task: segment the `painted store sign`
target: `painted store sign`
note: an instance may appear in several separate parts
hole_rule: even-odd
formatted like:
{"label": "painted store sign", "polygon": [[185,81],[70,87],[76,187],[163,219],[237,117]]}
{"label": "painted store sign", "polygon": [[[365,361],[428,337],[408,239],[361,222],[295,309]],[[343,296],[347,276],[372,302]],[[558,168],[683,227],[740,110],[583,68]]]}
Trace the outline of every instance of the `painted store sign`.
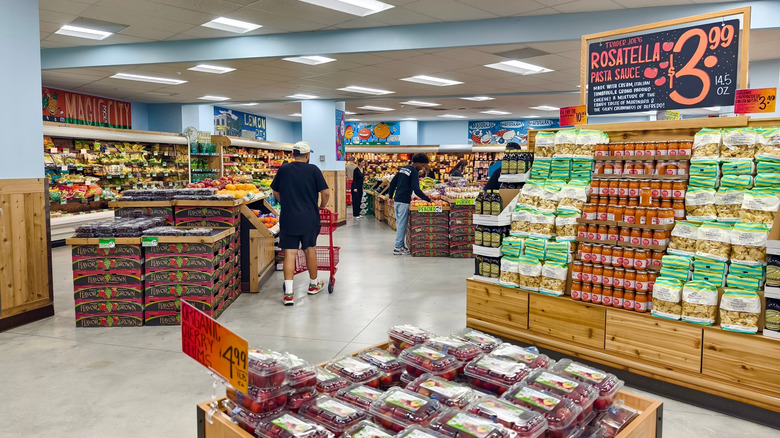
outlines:
{"label": "painted store sign", "polygon": [[117,100],[71,92],[52,88],[42,88],[42,111],[43,121],[124,129],[132,129],[131,110],[131,103]]}

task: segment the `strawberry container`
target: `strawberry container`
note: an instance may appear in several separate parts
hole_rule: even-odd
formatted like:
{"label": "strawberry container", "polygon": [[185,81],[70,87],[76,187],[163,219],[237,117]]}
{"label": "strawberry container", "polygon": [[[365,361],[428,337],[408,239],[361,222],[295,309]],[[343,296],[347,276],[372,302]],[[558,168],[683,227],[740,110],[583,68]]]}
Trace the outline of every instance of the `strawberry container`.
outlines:
{"label": "strawberry container", "polygon": [[228,385],[226,389],[226,395],[228,399],[254,413],[259,414],[270,412],[284,408],[287,402],[290,391],[288,386],[284,386],[273,388],[260,388],[250,385],[246,394],[232,386]]}
{"label": "strawberry container", "polygon": [[598,391],[589,384],[573,380],[573,379],[559,375],[543,369],[538,369],[526,378],[523,383],[543,390],[570,400],[582,408],[582,411],[578,418],[579,425],[584,425],[591,421],[595,415],[593,407],[594,402],[599,396]]}
{"label": "strawberry container", "polygon": [[380,379],[379,386],[384,389],[396,386],[400,383],[400,378],[404,368],[403,364],[398,361],[397,357],[384,350],[379,348],[375,348],[358,353],[359,358],[377,367],[382,372]]}
{"label": "strawberry container", "polygon": [[414,425],[405,429],[396,435],[395,438],[446,438],[446,436],[438,432],[436,432],[428,428],[424,428],[420,426]]}
{"label": "strawberry container", "polygon": [[438,402],[408,390],[396,387],[389,390],[371,404],[370,411],[374,421],[383,427],[394,432],[398,432],[413,425],[427,426],[435,417],[443,412],[443,406]]}
{"label": "strawberry container", "polygon": [[538,438],[544,435],[548,427],[547,421],[541,413],[529,409],[525,409],[514,405],[506,401],[491,396],[487,396],[471,404],[466,410],[470,413],[490,420],[511,429],[517,434],[517,438]]}
{"label": "strawberry container", "polygon": [[504,399],[516,405],[536,411],[544,415],[548,423],[547,438],[568,438],[575,435],[580,429],[576,420],[581,412],[581,408],[570,400],[563,398],[524,384],[516,384],[503,395]]}
{"label": "strawberry container", "polygon": [[389,340],[392,347],[394,347],[395,352],[399,352],[413,346],[422,344],[434,335],[433,334],[421,328],[408,324],[404,324],[391,327],[388,332]]}
{"label": "strawberry container", "polygon": [[478,346],[484,353],[488,353],[492,351],[497,347],[502,344],[501,340],[493,336],[471,328],[466,327],[451,334],[452,338],[471,343]]}
{"label": "strawberry container", "polygon": [[457,383],[451,382],[443,378],[427,373],[414,380],[407,385],[406,389],[417,393],[438,401],[447,406],[462,409],[472,402],[476,396],[474,392],[471,388]]}
{"label": "strawberry container", "polygon": [[255,435],[262,438],[332,438],[335,436],[324,427],[312,421],[299,416],[288,411],[283,411],[276,415],[259,419],[258,424],[255,430]]}
{"label": "strawberry container", "polygon": [[458,372],[462,373],[463,366],[470,361],[482,354],[482,350],[476,345],[450,337],[435,337],[428,340],[423,346],[433,349],[442,353],[452,355],[461,363]]}
{"label": "strawberry container", "polygon": [[239,425],[243,429],[253,434],[261,418],[276,415],[282,411],[282,409],[263,414],[257,414],[236,404],[236,403],[229,399],[222,400],[222,406],[226,409],[226,413],[230,415],[231,419]]}
{"label": "strawberry container", "polygon": [[604,412],[601,413],[594,422],[594,425],[604,428],[608,437],[615,437],[623,427],[631,421],[634,417],[638,415],[637,411],[627,406],[621,402],[617,402]]}
{"label": "strawberry container", "polygon": [[451,438],[515,438],[515,433],[499,424],[487,419],[462,412],[457,409],[451,409],[430,422],[429,428]]}
{"label": "strawberry container", "polygon": [[423,345],[419,345],[404,350],[399,356],[399,361],[403,363],[406,367],[406,371],[413,376],[418,377],[426,373],[430,373],[448,380],[454,379],[457,375],[457,371],[461,364],[454,356],[440,352]]}
{"label": "strawberry container", "polygon": [[293,390],[288,397],[287,406],[286,404],[287,409],[295,413],[297,413],[300,408],[303,404],[308,402],[314,399],[319,396],[319,392],[317,391],[316,387],[306,387]]}
{"label": "strawberry container", "polygon": [[511,360],[489,355],[484,355],[468,363],[464,369],[464,373],[470,385],[492,394],[501,395],[511,386],[519,382],[530,373],[530,369],[523,364]]}
{"label": "strawberry container", "polygon": [[389,433],[385,430],[369,421],[364,420],[346,430],[342,436],[345,438],[394,438],[393,434]]}
{"label": "strawberry container", "polygon": [[276,387],[280,386],[285,382],[287,370],[290,368],[290,361],[287,355],[266,349],[250,349],[248,353],[248,363],[249,385],[261,388]]}
{"label": "strawberry container", "polygon": [[381,390],[360,384],[354,384],[350,386],[339,390],[334,395],[335,398],[365,410],[369,409],[371,404],[380,397],[383,393]]}
{"label": "strawberry container", "polygon": [[490,355],[512,360],[518,362],[522,363],[532,369],[539,368],[547,368],[556,362],[547,356],[513,344],[505,343],[495,349]]}
{"label": "strawberry container", "polygon": [[362,360],[350,356],[347,356],[333,360],[326,365],[326,369],[340,376],[345,378],[354,383],[358,383],[375,388],[379,387],[379,381],[381,374],[380,370],[376,367]]}
{"label": "strawberry container", "polygon": [[316,371],[314,366],[294,355],[288,353],[288,357],[290,362],[290,367],[287,371],[287,377],[288,383],[291,388],[296,389],[315,386],[317,382],[316,377]]}
{"label": "strawberry container", "polygon": [[593,386],[599,392],[599,396],[595,401],[593,406],[596,411],[603,411],[607,409],[612,405],[617,394],[625,383],[612,374],[606,373],[598,369],[567,359],[563,359],[549,369],[556,373]]}
{"label": "strawberry container", "polygon": [[299,410],[298,414],[303,417],[314,421],[324,426],[337,436],[341,435],[345,430],[363,420],[367,419],[368,415],[366,411],[341,401],[334,399],[329,396],[321,396],[303,405]]}
{"label": "strawberry container", "polygon": [[327,370],[318,367],[316,368],[317,378],[317,382],[316,389],[321,393],[330,395],[341,389],[351,385],[350,381]]}
{"label": "strawberry container", "polygon": [[402,387],[406,387],[410,383],[416,379],[416,377],[404,370],[400,378],[401,384]]}

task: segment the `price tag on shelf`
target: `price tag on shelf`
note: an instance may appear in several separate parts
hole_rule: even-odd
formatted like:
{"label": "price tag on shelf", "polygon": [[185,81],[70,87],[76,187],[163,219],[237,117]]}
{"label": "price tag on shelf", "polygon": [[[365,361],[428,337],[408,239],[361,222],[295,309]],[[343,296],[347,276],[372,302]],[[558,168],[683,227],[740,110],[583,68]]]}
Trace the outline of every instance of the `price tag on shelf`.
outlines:
{"label": "price tag on shelf", "polygon": [[51,149],[50,147],[50,152],[51,154],[55,154],[57,153],[57,149],[56,147],[52,147]]}
{"label": "price tag on shelf", "polygon": [[417,211],[420,213],[435,213],[442,212],[442,207],[440,206],[418,206]]}
{"label": "price tag on shelf", "polygon": [[67,154],[69,153],[69,149],[65,148],[63,150],[63,154]]}
{"label": "price tag on shelf", "polygon": [[67,200],[65,199],[61,199],[60,202],[61,205],[63,205],[67,204]]}
{"label": "price tag on shelf", "polygon": [[86,154],[88,153],[87,149],[81,149],[81,154],[87,155]]}
{"label": "price tag on shelf", "polygon": [[153,156],[157,156],[158,154],[157,150],[156,152],[155,150],[153,153]]}
{"label": "price tag on shelf", "polygon": [[458,205],[474,205],[474,198],[459,198],[455,200],[455,204]]}
{"label": "price tag on shelf", "polygon": [[740,89],[736,90],[734,106],[734,114],[740,114],[763,113],[775,113],[777,88],[763,88],[761,89]]}
{"label": "price tag on shelf", "polygon": [[68,171],[68,165],[66,164],[62,164],[60,169],[62,170],[60,171]]}
{"label": "price tag on shelf", "polygon": [[77,165],[76,170],[80,172],[81,171],[83,170],[82,166],[78,166]]}
{"label": "price tag on shelf", "polygon": [[580,105],[576,106],[560,108],[559,113],[560,126],[572,126],[587,123],[587,105]]}
{"label": "price tag on shelf", "polygon": [[212,371],[237,389],[245,393],[248,389],[248,342],[232,332],[204,313],[198,310],[186,301],[181,301],[182,351],[208,369]]}
{"label": "price tag on shelf", "polygon": [[142,247],[157,247],[158,245],[158,237],[154,236],[142,236]]}
{"label": "price tag on shelf", "polygon": [[111,249],[115,247],[115,239],[111,238],[100,238],[99,241],[99,245],[98,245],[100,249]]}

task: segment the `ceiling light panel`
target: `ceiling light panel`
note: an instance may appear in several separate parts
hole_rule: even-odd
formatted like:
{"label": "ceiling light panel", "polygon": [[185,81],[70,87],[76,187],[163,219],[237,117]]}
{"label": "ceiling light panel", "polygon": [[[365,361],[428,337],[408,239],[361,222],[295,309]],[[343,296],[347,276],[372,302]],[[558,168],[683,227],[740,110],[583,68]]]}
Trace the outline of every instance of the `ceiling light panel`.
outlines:
{"label": "ceiling light panel", "polygon": [[442,105],[438,103],[419,101],[412,100],[410,101],[401,102],[401,104],[417,106],[424,107],[436,107]]}
{"label": "ceiling light panel", "polygon": [[465,97],[459,98],[463,100],[474,101],[478,102],[485,101],[493,100],[496,98],[485,96],[475,96],[471,97]]}
{"label": "ceiling light panel", "polygon": [[225,31],[242,34],[262,27],[262,25],[232,19],[224,17],[220,17],[203,24],[201,26]]}
{"label": "ceiling light panel", "polygon": [[297,93],[299,94],[295,94],[287,96],[289,98],[298,99],[302,99],[306,100],[311,99],[317,99],[318,97],[319,96]]}
{"label": "ceiling light panel", "polygon": [[114,34],[113,33],[94,29],[70,25],[63,25],[60,29],[55,32],[57,34],[76,37],[97,40],[102,40]]}
{"label": "ceiling light panel", "polygon": [[111,78],[129,80],[144,82],[156,83],[168,85],[178,85],[188,82],[185,80],[181,80],[141,75],[123,73],[118,73],[109,77]]}
{"label": "ceiling light panel", "polygon": [[449,114],[445,114],[443,115],[439,115],[438,117],[442,118],[461,119],[463,119],[467,117],[463,115]]}
{"label": "ceiling light panel", "polygon": [[380,12],[395,7],[392,5],[375,0],[299,0],[303,2],[354,15],[362,17]]}
{"label": "ceiling light panel", "polygon": [[429,85],[438,86],[449,86],[463,84],[463,82],[447,79],[439,78],[431,76],[423,75],[419,75],[406,78],[400,79],[404,81],[412,82]]}
{"label": "ceiling light panel", "polygon": [[496,110],[487,110],[485,111],[484,111],[479,112],[483,114],[496,115],[508,115],[512,113],[504,111]]}
{"label": "ceiling light panel", "polygon": [[337,89],[341,91],[373,95],[380,95],[393,94],[394,92],[392,91],[377,89],[370,88],[358,86],[350,86],[346,87]]}
{"label": "ceiling light panel", "polygon": [[205,64],[200,64],[193,67],[187,69],[187,70],[207,73],[218,74],[222,74],[237,70],[234,68],[224,67],[220,66],[216,66]]}
{"label": "ceiling light panel", "polygon": [[283,58],[283,60],[293,62],[309,65],[318,65],[336,61],[336,59],[331,58],[323,56],[302,56],[300,57],[291,57]]}
{"label": "ceiling light panel", "polygon": [[373,111],[394,111],[394,109],[393,108],[381,107],[377,106],[368,105],[364,106],[362,106],[357,108],[362,109]]}
{"label": "ceiling light panel", "polygon": [[516,60],[511,60],[492,64],[485,65],[485,67],[496,69],[512,73],[523,75],[530,75],[551,72],[554,70],[532,64]]}
{"label": "ceiling light panel", "polygon": [[540,105],[542,106],[529,107],[529,109],[537,110],[542,111],[558,111],[561,109],[558,107],[544,105]]}
{"label": "ceiling light panel", "polygon": [[209,95],[205,95],[198,98],[198,99],[202,100],[215,101],[226,101],[231,99],[228,97],[217,96]]}
{"label": "ceiling light panel", "polygon": [[302,114],[300,113],[292,113],[294,114],[289,114],[289,116],[296,117],[302,117]]}

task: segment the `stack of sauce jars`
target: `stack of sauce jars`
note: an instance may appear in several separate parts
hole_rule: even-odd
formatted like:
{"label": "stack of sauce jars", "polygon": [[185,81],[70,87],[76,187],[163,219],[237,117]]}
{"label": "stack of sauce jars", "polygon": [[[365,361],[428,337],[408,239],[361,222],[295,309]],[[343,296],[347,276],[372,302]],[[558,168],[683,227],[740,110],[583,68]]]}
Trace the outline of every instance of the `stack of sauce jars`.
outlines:
{"label": "stack of sauce jars", "polygon": [[[685,198],[687,183],[680,181],[636,180],[601,179],[596,178],[591,181],[589,203],[584,206],[583,218],[592,220],[613,221],[643,224],[641,217],[650,216],[649,224],[658,224],[652,219],[658,217],[666,219],[671,218],[672,222],[685,219]],[[638,217],[636,209],[642,209]]]}

